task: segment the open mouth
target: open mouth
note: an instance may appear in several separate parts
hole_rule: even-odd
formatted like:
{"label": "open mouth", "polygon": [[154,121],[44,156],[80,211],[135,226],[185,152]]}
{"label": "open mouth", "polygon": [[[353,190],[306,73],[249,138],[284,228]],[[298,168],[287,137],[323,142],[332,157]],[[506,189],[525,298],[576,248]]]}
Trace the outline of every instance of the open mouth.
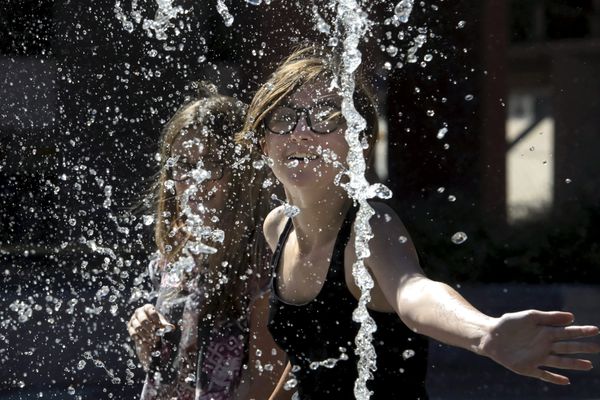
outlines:
{"label": "open mouth", "polygon": [[298,161],[298,162],[302,161],[306,162],[317,159],[318,155],[311,153],[295,153],[288,156],[288,161]]}

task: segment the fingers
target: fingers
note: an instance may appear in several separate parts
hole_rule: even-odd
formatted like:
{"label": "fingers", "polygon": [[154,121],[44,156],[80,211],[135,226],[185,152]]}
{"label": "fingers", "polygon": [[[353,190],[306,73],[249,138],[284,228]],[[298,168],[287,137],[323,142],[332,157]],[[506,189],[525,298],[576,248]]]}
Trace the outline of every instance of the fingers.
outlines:
{"label": "fingers", "polygon": [[537,373],[534,377],[549,383],[560,385],[569,385],[570,383],[569,379],[565,376],[541,369],[537,369]]}
{"label": "fingers", "polygon": [[175,330],[175,326],[172,324],[163,316],[150,304],[147,304],[137,309],[136,309],[133,315],[127,325],[129,335],[135,339],[150,340],[154,335],[157,329],[167,327],[171,330]]}
{"label": "fingers", "polygon": [[558,327],[552,328],[552,335],[554,340],[558,341],[575,339],[596,336],[599,332],[598,327],[594,326],[567,326],[565,327]]}
{"label": "fingers", "polygon": [[552,343],[551,352],[556,355],[561,354],[587,354],[600,353],[600,344],[589,342],[572,342],[567,341],[563,342],[557,342],[553,344]]}
{"label": "fingers", "polygon": [[574,316],[573,313],[556,311],[546,312],[535,310],[531,310],[530,313],[533,317],[536,322],[540,325],[556,326],[558,327],[562,326],[566,326],[572,324],[574,320]]}
{"label": "fingers", "polygon": [[588,360],[578,359],[558,356],[554,355],[549,355],[544,362],[544,366],[555,368],[571,370],[583,371],[587,371],[593,368],[592,363]]}
{"label": "fingers", "polygon": [[157,314],[159,318],[159,322],[162,327],[168,327],[171,329],[169,330],[174,330],[176,327],[165,318],[162,314],[158,313]]}

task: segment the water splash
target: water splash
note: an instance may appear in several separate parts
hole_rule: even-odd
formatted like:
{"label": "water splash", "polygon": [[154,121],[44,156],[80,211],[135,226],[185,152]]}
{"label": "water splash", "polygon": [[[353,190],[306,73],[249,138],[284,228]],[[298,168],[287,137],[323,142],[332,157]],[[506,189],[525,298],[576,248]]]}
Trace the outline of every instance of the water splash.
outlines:
{"label": "water splash", "polygon": [[272,194],[271,199],[276,202],[283,206],[283,211],[284,215],[288,218],[292,218],[300,214],[300,209],[296,206],[290,204],[278,198],[276,194]]}
{"label": "water splash", "polygon": [[172,28],[177,32],[177,28],[171,21],[177,19],[180,14],[184,14],[189,12],[180,6],[173,6],[172,0],[156,0],[157,9],[153,19],[149,18],[144,18],[138,8],[138,0],[132,0],[131,5],[131,9],[129,17],[123,9],[120,1],[116,1],[114,8],[114,12],[116,17],[121,23],[124,29],[131,34],[135,28],[135,24],[142,24],[142,28],[147,32],[148,36],[153,37],[163,42],[168,39],[167,31]]}
{"label": "water splash", "polygon": [[361,63],[361,53],[358,49],[359,42],[366,33],[369,25],[366,13],[361,8],[356,0],[340,0],[338,4],[336,21],[338,30],[343,33],[343,45],[342,70],[339,76],[342,96],[342,113],[347,122],[345,137],[349,145],[349,152],[347,157],[349,182],[343,185],[351,198],[359,203],[359,208],[355,222],[355,228],[356,238],[355,247],[357,259],[353,266],[352,273],[361,293],[357,308],[353,313],[353,320],[360,324],[355,341],[357,354],[359,358],[357,365],[358,375],[354,388],[354,394],[356,398],[362,400],[369,399],[372,394],[366,386],[367,381],[373,377],[372,373],[376,368],[376,356],[375,349],[372,343],[372,335],[376,328],[376,324],[369,314],[366,306],[370,300],[370,290],[374,287],[374,282],[367,270],[363,260],[369,255],[368,242],[373,236],[368,220],[376,213],[367,202],[367,194],[373,193],[365,177],[366,165],[363,154],[363,147],[360,140],[360,134],[366,127],[366,121],[355,109],[353,98],[355,87],[354,73]]}
{"label": "water splash", "polygon": [[[211,210],[204,206],[203,202],[198,202],[192,201],[198,193],[198,187],[205,181],[211,178],[211,172],[204,169],[204,163],[200,160],[195,167],[189,173],[190,178],[194,183],[187,188],[180,199],[181,209],[181,215],[185,222],[183,229],[189,237],[184,247],[180,256],[176,261],[170,264],[166,274],[166,278],[171,284],[175,286],[179,284],[185,274],[190,274],[196,267],[196,257],[204,257],[216,253],[217,249],[213,244],[222,244],[225,238],[225,233],[220,229],[209,226],[206,222],[209,219],[213,220],[215,218],[210,218]],[[193,143],[201,147],[202,143]],[[171,234],[176,235],[177,231],[172,231]],[[172,167],[176,163],[170,163]]]}
{"label": "water splash", "polygon": [[[356,235],[355,248],[357,259],[353,266],[352,271],[355,281],[362,292],[357,307],[353,313],[353,320],[361,324],[355,340],[358,363],[358,375],[354,388],[355,399],[368,400],[372,393],[366,385],[376,369],[376,355],[372,340],[377,327],[366,306],[370,300],[370,291],[374,286],[374,282],[364,264],[364,259],[370,256],[368,242],[373,236],[369,221],[376,211],[367,203],[369,199],[376,198],[389,199],[393,193],[382,184],[370,185],[365,177],[366,165],[363,151],[366,145],[360,141],[360,134],[366,127],[366,121],[357,111],[354,105],[353,98],[355,87],[355,73],[363,58],[357,46],[369,30],[370,21],[357,0],[339,0],[337,4],[336,33],[340,32],[343,46],[342,69],[339,78],[342,97],[342,113],[347,122],[345,137],[349,145],[349,152],[347,157],[348,171],[343,172],[350,180],[342,185],[352,199],[360,205],[354,225]],[[402,0],[395,8],[395,16],[401,23],[406,23],[412,11],[414,0]],[[413,54],[426,42],[426,36],[422,33],[415,40]]]}
{"label": "water splash", "polygon": [[338,358],[331,357],[321,361],[312,361],[309,365],[310,370],[315,370],[321,367],[331,369],[335,367],[339,361],[344,361],[348,360],[347,350],[343,347],[339,347],[340,354]]}
{"label": "water splash", "polygon": [[225,26],[229,27],[232,26],[233,22],[234,22],[234,18],[230,13],[228,8],[224,1],[225,0],[217,0],[217,10],[223,19]]}

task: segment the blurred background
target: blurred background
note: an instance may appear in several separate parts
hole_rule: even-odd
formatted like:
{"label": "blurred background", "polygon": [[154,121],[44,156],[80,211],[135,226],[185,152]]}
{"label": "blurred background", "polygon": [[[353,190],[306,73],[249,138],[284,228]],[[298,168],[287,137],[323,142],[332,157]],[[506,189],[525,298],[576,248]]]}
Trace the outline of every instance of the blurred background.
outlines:
{"label": "blurred background", "polygon": [[[217,10],[217,1],[3,0],[0,5],[0,380],[0,399],[132,399],[140,393],[142,376],[124,326],[132,310],[141,305],[149,285],[144,271],[153,248],[148,191],[159,165],[155,157],[160,128],[192,91],[191,81],[210,79],[224,92],[248,102],[261,83],[294,47],[308,41],[328,42],[336,14],[329,1],[225,1],[234,22],[229,27]],[[578,322],[600,324],[600,161],[600,0],[503,0],[457,1],[439,0],[417,3],[406,25],[393,18],[395,2],[378,1],[364,6],[373,24],[363,47],[363,66],[377,93],[381,122],[375,165],[377,176],[395,192],[391,202],[411,231],[425,269],[433,277],[454,284],[473,304],[494,315],[524,308],[575,310]],[[428,386],[432,399],[599,399],[600,373],[572,374],[572,386],[563,389],[514,375],[491,362],[463,351],[432,343]]]}

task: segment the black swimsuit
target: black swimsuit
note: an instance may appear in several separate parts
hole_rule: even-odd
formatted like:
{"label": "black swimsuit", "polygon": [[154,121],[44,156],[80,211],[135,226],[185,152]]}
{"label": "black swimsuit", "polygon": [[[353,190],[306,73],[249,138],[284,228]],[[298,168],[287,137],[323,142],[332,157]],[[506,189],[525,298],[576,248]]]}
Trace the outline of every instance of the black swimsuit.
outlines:
{"label": "black swimsuit", "polygon": [[[305,304],[298,305],[286,303],[279,296],[275,279],[283,248],[293,227],[290,219],[281,235],[272,260],[273,275],[268,327],[275,341],[287,354],[293,367],[292,371],[298,382],[297,388],[301,400],[330,399],[353,399],[354,382],[357,376],[357,357],[354,353],[354,341],[359,325],[351,319],[358,302],[346,287],[344,269],[344,251],[350,237],[350,231],[357,210],[352,207],[346,216],[336,240],[331,261],[324,285],[316,298]],[[374,334],[374,344],[377,355],[377,369],[374,373],[374,379],[368,382],[368,388],[374,393],[371,399],[392,399],[421,400],[426,399],[425,382],[428,343],[425,337],[415,334],[404,325],[395,313],[386,313],[369,310],[377,325],[377,330]]]}

